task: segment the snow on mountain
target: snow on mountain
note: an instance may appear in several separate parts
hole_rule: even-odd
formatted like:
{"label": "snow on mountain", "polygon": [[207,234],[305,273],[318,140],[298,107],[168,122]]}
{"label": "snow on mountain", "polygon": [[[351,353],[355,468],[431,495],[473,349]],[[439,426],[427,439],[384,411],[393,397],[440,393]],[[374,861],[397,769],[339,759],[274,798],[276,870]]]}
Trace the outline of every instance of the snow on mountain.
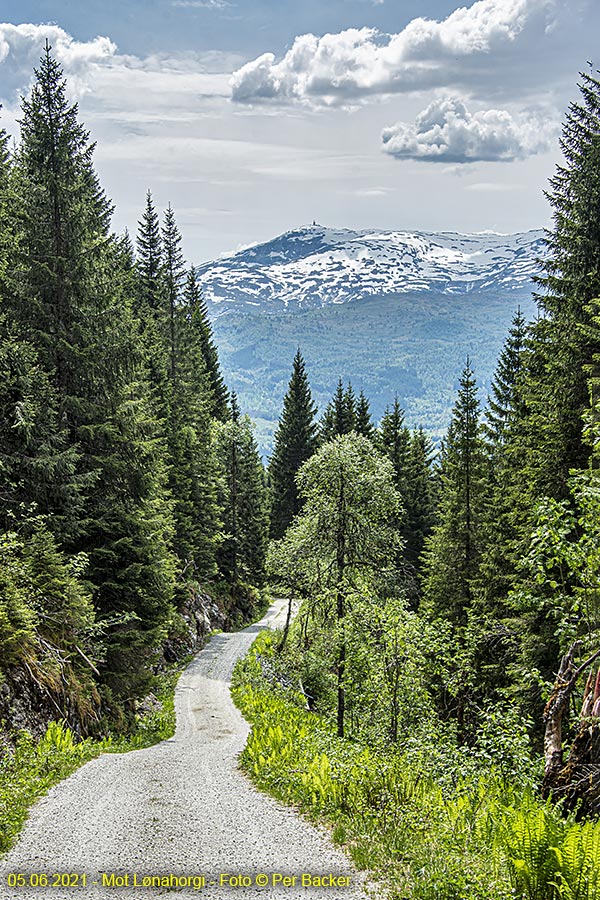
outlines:
{"label": "snow on mountain", "polygon": [[217,315],[240,303],[269,310],[319,307],[372,297],[415,292],[457,294],[500,288],[503,293],[531,289],[533,277],[539,269],[536,259],[544,254],[543,232],[539,230],[509,235],[490,233],[470,234],[330,229],[316,224],[290,231],[265,243],[250,247],[197,268],[207,301],[217,305],[212,311]]}

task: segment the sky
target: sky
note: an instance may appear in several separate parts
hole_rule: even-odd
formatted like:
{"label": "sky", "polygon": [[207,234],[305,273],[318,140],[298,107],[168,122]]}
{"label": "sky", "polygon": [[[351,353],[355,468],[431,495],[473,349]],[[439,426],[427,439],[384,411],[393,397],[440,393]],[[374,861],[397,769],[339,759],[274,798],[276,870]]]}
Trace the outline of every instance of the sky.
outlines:
{"label": "sky", "polygon": [[453,0],[143,0],[34,0],[0,0],[0,94],[3,127],[18,136],[20,98],[27,92],[46,37],[65,72],[70,97],[79,103],[80,116],[97,144],[95,163],[107,195],[115,202],[114,229],[135,232],[149,188],[159,210],[171,203],[182,231],[187,259],[196,264],[314,221],[326,226],[365,229],[484,231],[515,232],[549,225],[551,210],[543,192],[560,159],[560,129],[568,104],[578,98],[578,72],[598,69],[600,61],[594,51],[600,31],[600,4],[595,0],[481,0],[462,7]]}

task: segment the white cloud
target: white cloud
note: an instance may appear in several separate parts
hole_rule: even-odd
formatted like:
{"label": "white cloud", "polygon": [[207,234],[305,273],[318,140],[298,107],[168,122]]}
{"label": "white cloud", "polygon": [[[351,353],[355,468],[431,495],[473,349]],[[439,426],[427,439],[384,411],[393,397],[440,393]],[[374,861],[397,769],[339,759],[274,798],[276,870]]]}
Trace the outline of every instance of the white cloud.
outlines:
{"label": "white cloud", "polygon": [[414,123],[400,122],[382,131],[383,150],[396,158],[460,164],[481,161],[515,161],[547,150],[556,135],[556,127],[550,122],[533,117],[516,119],[507,110],[491,109],[471,113],[459,97],[446,97],[435,100],[417,116]]}
{"label": "white cloud", "polygon": [[197,9],[209,9],[220,10],[224,9],[231,8],[235,5],[225,0],[172,0],[171,6],[178,8]]}
{"label": "white cloud", "polygon": [[144,58],[120,54],[116,44],[107,37],[98,37],[86,42],[79,42],[57,25],[45,25],[0,23],[0,97],[9,107],[15,106],[20,94],[27,91],[47,39],[52,47],[52,54],[60,63],[66,77],[70,97],[80,99],[93,93],[95,110],[99,117],[128,118],[131,122],[188,117],[195,115],[199,98],[229,97],[228,71],[240,61],[234,55],[211,52],[201,55],[189,53],[173,58],[156,53]]}
{"label": "white cloud", "polygon": [[87,72],[91,66],[110,62],[117,54],[117,45],[107,37],[99,36],[90,41],[82,42],[76,40],[59,26],[51,24],[43,25],[26,23],[17,25],[9,23],[0,23],[0,64],[4,64],[2,84],[4,94],[22,89],[30,80],[33,67],[38,65],[46,40],[51,44],[53,55],[71,75],[72,87],[76,89],[76,80]]}
{"label": "white cloud", "polygon": [[277,63],[272,53],[266,53],[237,70],[231,78],[232,99],[241,103],[287,103],[298,101],[310,105],[343,104],[366,96],[415,91],[473,80],[473,70],[497,73],[497,54],[505,54],[531,28],[541,38],[548,26],[555,0],[478,0],[469,7],[460,7],[442,21],[415,17],[399,34],[383,35],[372,28],[350,29],[320,37],[310,34],[297,37],[285,56]]}

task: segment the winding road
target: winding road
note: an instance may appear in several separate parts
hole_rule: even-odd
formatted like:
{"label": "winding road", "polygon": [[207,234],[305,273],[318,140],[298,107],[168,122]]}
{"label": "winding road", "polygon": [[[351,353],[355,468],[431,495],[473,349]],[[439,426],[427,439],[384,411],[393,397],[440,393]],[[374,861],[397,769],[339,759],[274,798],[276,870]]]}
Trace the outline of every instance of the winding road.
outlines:
{"label": "winding road", "polygon": [[[105,754],[86,764],[35,804],[18,843],[0,863],[0,900],[48,900],[99,900],[146,900],[168,894],[181,898],[288,898],[366,900],[361,877],[352,869],[346,857],[330,843],[328,836],[299,817],[295,812],[256,790],[237,767],[237,758],[247,739],[249,727],[230,699],[229,682],[235,661],[247,652],[258,630],[284,625],[287,601],[276,601],[261,621],[237,633],[214,635],[181,676],[175,695],[177,723],[174,737],[150,748],[123,754]],[[41,872],[48,877],[49,885],[34,887]],[[24,886],[11,886],[19,874],[24,875]]]}

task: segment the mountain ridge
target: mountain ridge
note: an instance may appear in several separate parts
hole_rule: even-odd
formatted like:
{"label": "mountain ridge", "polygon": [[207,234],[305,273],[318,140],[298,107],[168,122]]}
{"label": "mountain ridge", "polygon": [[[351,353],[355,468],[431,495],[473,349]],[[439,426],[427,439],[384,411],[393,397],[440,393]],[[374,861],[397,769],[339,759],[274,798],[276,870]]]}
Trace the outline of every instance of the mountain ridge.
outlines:
{"label": "mountain ridge", "polygon": [[544,231],[539,229],[512,234],[409,231],[336,229],[314,224],[293,229],[265,242],[252,245],[196,268],[206,298],[215,317],[241,305],[272,312],[316,308],[370,298],[412,293],[465,294],[499,289],[508,293],[521,292],[532,284],[544,251]]}

